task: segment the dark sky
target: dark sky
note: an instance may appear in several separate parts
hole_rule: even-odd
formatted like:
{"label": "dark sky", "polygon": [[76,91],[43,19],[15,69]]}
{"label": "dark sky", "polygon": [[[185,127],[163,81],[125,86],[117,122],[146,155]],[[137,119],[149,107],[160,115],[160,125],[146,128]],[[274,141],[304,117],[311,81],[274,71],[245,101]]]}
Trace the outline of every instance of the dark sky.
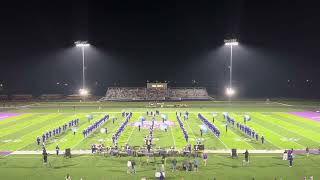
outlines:
{"label": "dark sky", "polygon": [[[320,38],[320,18],[319,3],[312,3],[305,1],[233,1],[160,1],[153,0],[139,1],[109,1],[31,1],[3,3],[0,8],[1,59],[0,74],[0,82],[4,85],[0,93],[31,93],[35,94],[63,92],[69,94],[80,88],[82,77],[81,50],[74,47],[74,40],[87,40],[93,45],[86,50],[87,83],[91,90],[98,95],[104,94],[107,87],[115,84],[119,86],[144,86],[146,81],[170,81],[170,86],[192,86],[192,80],[196,80],[198,86],[205,86],[213,94],[221,95],[228,81],[229,49],[222,44],[225,38],[239,38],[240,46],[234,48],[234,83],[241,97],[297,97],[320,98],[319,42]],[[68,86],[56,85],[57,81]]]}

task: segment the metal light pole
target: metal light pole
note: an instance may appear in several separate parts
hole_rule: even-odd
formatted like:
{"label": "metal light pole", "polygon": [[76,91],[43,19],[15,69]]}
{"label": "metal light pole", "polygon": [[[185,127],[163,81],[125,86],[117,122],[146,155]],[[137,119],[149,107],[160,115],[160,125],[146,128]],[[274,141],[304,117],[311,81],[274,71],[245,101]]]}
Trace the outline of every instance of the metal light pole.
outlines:
{"label": "metal light pole", "polygon": [[235,92],[232,87],[232,65],[233,53],[232,55],[233,46],[237,46],[239,43],[238,44],[237,39],[227,39],[229,40],[224,40],[226,46],[230,46],[230,77],[229,86],[226,91],[226,93],[230,98]]}
{"label": "metal light pole", "polygon": [[80,89],[80,95],[86,96],[87,94],[88,96],[88,90],[86,89],[85,82],[85,47],[89,47],[91,45],[86,41],[76,41],[75,43],[76,47],[80,47],[82,51],[82,72],[83,80],[82,89]]}

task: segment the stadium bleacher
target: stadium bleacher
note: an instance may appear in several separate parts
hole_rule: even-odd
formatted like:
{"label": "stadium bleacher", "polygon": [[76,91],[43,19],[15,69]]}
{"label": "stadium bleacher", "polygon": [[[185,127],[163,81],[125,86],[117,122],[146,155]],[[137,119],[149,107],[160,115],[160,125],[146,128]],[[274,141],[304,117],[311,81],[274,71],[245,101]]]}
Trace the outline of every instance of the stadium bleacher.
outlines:
{"label": "stadium bleacher", "polygon": [[1,94],[0,96],[0,100],[8,100],[10,98],[8,97],[10,96]]}
{"label": "stadium bleacher", "polygon": [[43,94],[38,98],[41,100],[60,100],[64,98],[64,95],[62,94]]}
{"label": "stadium bleacher", "polygon": [[105,97],[101,98],[100,101],[137,101],[152,100],[159,101],[170,100],[174,101],[187,100],[209,100],[210,98],[207,92],[206,88],[200,87],[177,88],[155,88],[135,87],[109,87],[107,90]]}
{"label": "stadium bleacher", "polygon": [[14,95],[13,94],[11,98],[12,100],[21,101],[29,101],[33,99],[33,96],[30,94],[15,94]]}

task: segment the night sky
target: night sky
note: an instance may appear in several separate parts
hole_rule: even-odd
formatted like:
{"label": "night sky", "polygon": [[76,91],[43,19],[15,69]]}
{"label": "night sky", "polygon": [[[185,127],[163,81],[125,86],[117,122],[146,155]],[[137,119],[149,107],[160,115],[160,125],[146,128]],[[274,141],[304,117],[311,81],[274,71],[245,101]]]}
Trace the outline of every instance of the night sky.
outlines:
{"label": "night sky", "polygon": [[168,81],[170,86],[186,87],[195,86],[205,86],[212,95],[222,95],[229,78],[229,63],[230,49],[224,45],[224,39],[239,38],[240,46],[234,48],[233,82],[241,97],[285,97],[320,98],[320,72],[319,65],[320,15],[319,4],[302,1],[223,1],[155,1],[151,0],[141,1],[109,1],[69,1],[26,1],[0,5],[1,27],[1,49],[0,82],[3,86],[0,90],[0,94],[29,93],[36,95],[44,93],[60,93],[71,94],[81,87],[82,77],[81,50],[73,45],[76,40],[88,40],[92,46],[86,50],[86,74],[88,86],[95,95],[103,95],[109,86],[145,86],[146,81]]}

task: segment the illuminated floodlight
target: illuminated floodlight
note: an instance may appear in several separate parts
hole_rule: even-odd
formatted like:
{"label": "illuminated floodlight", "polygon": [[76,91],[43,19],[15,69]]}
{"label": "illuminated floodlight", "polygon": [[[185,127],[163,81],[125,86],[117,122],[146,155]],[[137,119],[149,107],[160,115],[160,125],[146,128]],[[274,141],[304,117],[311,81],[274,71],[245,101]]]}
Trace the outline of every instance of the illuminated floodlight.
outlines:
{"label": "illuminated floodlight", "polygon": [[91,45],[86,41],[76,41],[75,43],[76,47],[88,47]]}
{"label": "illuminated floodlight", "polygon": [[80,95],[82,96],[86,96],[90,93],[89,92],[87,89],[80,89],[79,92]]}
{"label": "illuminated floodlight", "polygon": [[87,89],[86,91],[85,80],[85,51],[86,47],[88,47],[91,45],[86,41],[76,41],[75,44],[77,48],[81,48],[82,52],[82,89],[80,89],[79,94],[83,96],[87,96],[89,93]]}
{"label": "illuminated floodlight", "polygon": [[232,88],[226,88],[226,92],[225,90],[226,95],[230,97],[234,95],[235,94],[235,90]]}
{"label": "illuminated floodlight", "polygon": [[238,42],[237,39],[227,39],[229,40],[224,40],[225,45],[228,46],[236,46],[240,44]]}

